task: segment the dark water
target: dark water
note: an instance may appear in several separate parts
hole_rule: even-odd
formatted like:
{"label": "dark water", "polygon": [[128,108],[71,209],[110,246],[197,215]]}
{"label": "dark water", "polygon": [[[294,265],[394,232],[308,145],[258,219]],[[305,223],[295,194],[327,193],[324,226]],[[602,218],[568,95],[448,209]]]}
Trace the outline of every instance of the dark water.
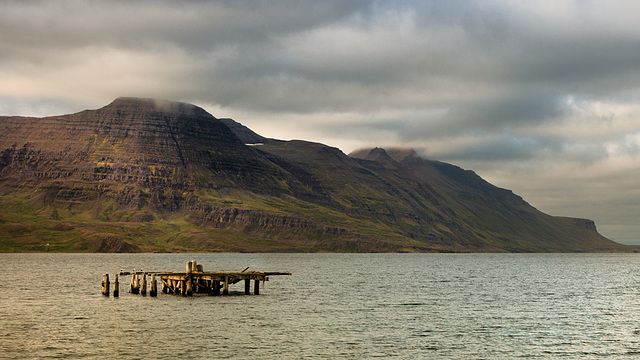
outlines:
{"label": "dark water", "polygon": [[[400,359],[433,358],[495,359],[532,358],[625,359],[640,355],[640,255],[545,254],[156,254],[0,254],[0,359],[93,358],[144,359],[153,358],[255,358],[274,359],[396,358]],[[190,298],[161,294],[156,298],[127,294],[128,277],[121,280],[121,297],[117,299],[100,296],[100,282],[103,274],[132,269],[184,271],[185,262],[196,259],[207,270],[240,270],[249,265],[255,270],[294,272],[292,277],[276,276],[261,287],[261,295],[197,296]],[[243,291],[243,284],[236,284],[231,290]]]}

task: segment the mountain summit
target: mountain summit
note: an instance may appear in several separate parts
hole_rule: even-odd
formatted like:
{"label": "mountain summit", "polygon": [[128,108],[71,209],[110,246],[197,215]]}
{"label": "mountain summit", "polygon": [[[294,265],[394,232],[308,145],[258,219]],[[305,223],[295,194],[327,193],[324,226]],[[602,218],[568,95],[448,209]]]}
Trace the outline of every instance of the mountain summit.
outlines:
{"label": "mountain summit", "polygon": [[218,119],[195,105],[150,99],[120,98],[100,109],[42,118],[0,116],[0,251],[277,251],[300,252],[332,251],[353,252],[489,252],[625,251],[629,248],[600,236],[591,220],[547,216],[510,191],[489,184],[474,173],[449,164],[420,158],[412,149],[366,149],[346,155],[338,149],[318,143],[269,139],[230,119]]}

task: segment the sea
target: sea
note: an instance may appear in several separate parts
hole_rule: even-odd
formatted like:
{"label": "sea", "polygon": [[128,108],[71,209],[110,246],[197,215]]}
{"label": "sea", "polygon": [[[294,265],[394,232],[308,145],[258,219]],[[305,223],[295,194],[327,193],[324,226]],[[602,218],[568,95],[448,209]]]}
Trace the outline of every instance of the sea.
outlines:
{"label": "sea", "polygon": [[[626,359],[640,357],[640,254],[235,254],[220,253],[188,254],[75,254],[43,253],[35,254],[0,254],[0,359],[432,359]],[[260,295],[244,295],[244,283],[232,285],[228,296],[201,295],[188,297],[159,293],[156,297],[129,294],[129,277],[120,277],[120,298],[101,296],[102,275],[113,275],[121,270],[184,271],[187,261],[194,260],[203,265],[205,271],[239,271],[249,266],[250,270],[291,272],[292,276],[273,276],[260,286]]]}

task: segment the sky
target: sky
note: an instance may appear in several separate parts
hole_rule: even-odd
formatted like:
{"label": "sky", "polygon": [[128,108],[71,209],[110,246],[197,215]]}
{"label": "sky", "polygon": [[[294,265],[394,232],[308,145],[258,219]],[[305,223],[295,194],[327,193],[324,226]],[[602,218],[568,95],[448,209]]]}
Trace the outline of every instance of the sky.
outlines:
{"label": "sky", "polygon": [[345,1],[266,0],[190,1],[0,0],[0,115],[50,116],[100,108],[120,96],[149,97],[197,104],[217,117],[230,117],[262,135],[280,139],[304,139],[337,147],[346,153],[365,147],[411,147],[424,157],[451,163],[474,171],[494,185],[512,190],[538,209],[551,215],[594,219],[601,234],[621,243],[640,243],[640,20],[640,2],[633,0],[552,0],[518,1],[499,0]]}

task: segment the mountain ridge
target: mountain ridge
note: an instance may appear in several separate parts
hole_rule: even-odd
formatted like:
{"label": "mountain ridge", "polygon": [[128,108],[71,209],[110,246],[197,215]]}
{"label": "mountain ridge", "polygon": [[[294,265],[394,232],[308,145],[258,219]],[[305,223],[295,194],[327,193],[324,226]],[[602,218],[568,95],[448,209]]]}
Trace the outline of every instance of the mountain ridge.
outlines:
{"label": "mountain ridge", "polygon": [[0,117],[0,239],[0,251],[153,251],[434,252],[628,251],[632,248],[610,241],[599,234],[591,220],[555,217],[541,213],[511,191],[494,187],[473,172],[450,164],[421,158],[411,148],[365,149],[347,155],[335,147],[301,140],[284,141],[266,138],[232,119],[218,119],[201,108],[187,103],[136,98],[119,98],[101,109],[44,118]]}

